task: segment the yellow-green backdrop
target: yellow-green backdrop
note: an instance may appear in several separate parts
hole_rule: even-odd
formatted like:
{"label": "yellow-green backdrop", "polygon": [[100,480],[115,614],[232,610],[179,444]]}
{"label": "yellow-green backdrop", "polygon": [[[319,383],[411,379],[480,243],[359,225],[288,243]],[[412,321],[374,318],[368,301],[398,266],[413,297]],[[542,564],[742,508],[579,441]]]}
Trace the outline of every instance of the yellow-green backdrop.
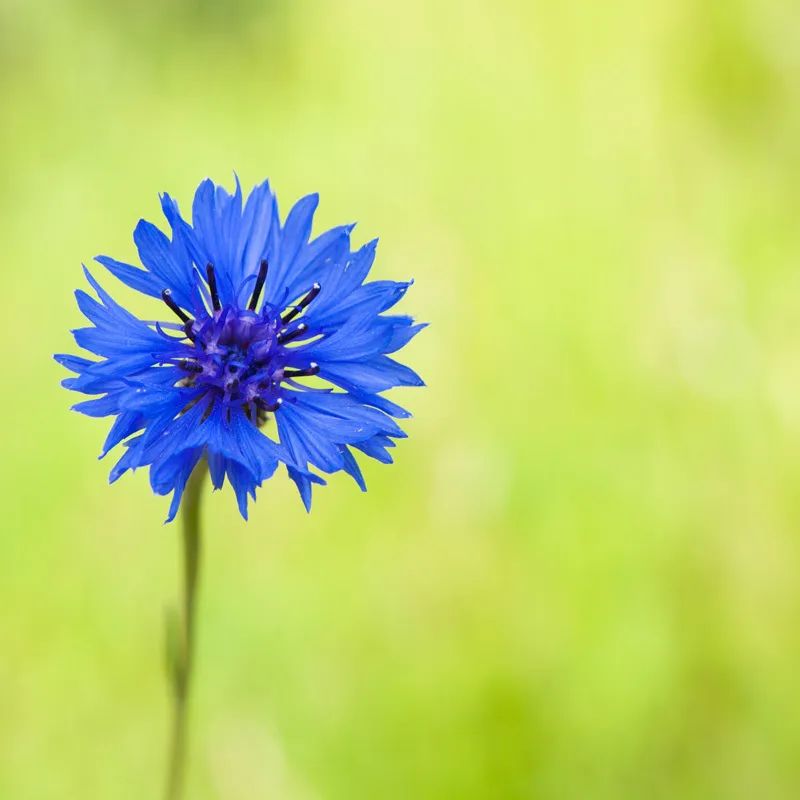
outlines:
{"label": "yellow-green backdrop", "polygon": [[[320,191],[319,228],[357,219],[356,242],[380,236],[377,276],[417,279],[401,308],[433,324],[403,354],[429,385],[395,394],[415,414],[393,467],[367,464],[368,494],[341,478],[317,493],[309,516],[283,475],[265,485],[246,525],[228,492],[208,498],[189,798],[459,800],[673,798],[795,798],[800,790],[800,17],[792,0],[453,2],[133,0],[1,0],[0,5],[0,409],[0,798],[143,800],[161,792],[168,713],[162,654],[165,611],[178,593],[178,526],[162,526],[167,502],[151,495],[144,473],[107,486],[108,463],[95,460],[107,425],[72,413],[51,353],[72,349],[68,329],[80,324],[71,291],[83,281],[79,266],[100,252],[133,259],[132,229],[139,217],[159,219],[157,192],[167,190],[187,206],[199,179],[273,181],[284,209],[303,193]],[[104,275],[118,298],[132,294]]]}

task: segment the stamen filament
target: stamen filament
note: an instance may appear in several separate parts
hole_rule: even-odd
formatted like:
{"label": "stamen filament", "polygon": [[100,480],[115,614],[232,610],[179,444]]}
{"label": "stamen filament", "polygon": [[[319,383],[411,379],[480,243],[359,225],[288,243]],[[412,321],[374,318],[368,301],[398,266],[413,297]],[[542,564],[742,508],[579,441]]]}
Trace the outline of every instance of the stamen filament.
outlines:
{"label": "stamen filament", "polygon": [[315,282],[312,287],[306,295],[282,317],[281,321],[285,325],[293,319],[311,303],[319,293],[321,289],[320,283]]}
{"label": "stamen filament", "polygon": [[185,323],[191,323],[192,321],[190,317],[181,309],[173,298],[171,290],[167,288],[162,291],[161,296],[166,305]]}
{"label": "stamen filament", "polygon": [[251,298],[248,306],[248,310],[255,311],[258,301],[266,279],[268,268],[268,263],[266,259],[261,261],[259,271]]}
{"label": "stamen filament", "polygon": [[318,374],[320,370],[319,364],[312,362],[307,369],[283,369],[283,378],[291,378],[312,376]]}
{"label": "stamen filament", "polygon": [[212,264],[208,263],[206,267],[206,274],[212,301],[212,306],[215,311],[221,308],[218,292],[216,278],[214,268]]}
{"label": "stamen filament", "polygon": [[307,331],[308,327],[305,323],[300,323],[293,331],[283,331],[278,334],[277,338],[278,344],[285,344],[303,335]]}

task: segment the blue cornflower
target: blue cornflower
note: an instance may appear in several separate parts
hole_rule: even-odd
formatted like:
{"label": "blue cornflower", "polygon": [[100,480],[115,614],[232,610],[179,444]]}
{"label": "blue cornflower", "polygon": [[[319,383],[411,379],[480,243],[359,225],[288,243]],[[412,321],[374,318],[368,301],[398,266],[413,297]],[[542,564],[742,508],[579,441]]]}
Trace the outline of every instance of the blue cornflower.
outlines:
{"label": "blue cornflower", "polygon": [[[247,499],[283,462],[309,510],[312,484],[325,484],[311,468],[330,474],[344,469],[364,491],[366,486],[352,449],[385,463],[392,462],[388,449],[406,435],[393,419],[411,416],[380,393],[393,387],[423,385],[417,374],[388,356],[403,347],[423,326],[408,316],[384,314],[404,296],[411,282],[365,281],[374,259],[377,239],[351,252],[351,225],[336,227],[309,241],[317,194],[300,199],[281,224],[276,199],[267,181],[255,187],[244,204],[238,177],[233,195],[206,179],[195,192],[190,225],[167,193],[161,197],[162,209],[171,229],[171,239],[153,224],[141,219],[133,235],[144,270],[103,255],[95,259],[126,285],[160,300],[176,321],[143,321],[114,301],[84,266],[85,274],[99,300],[78,289],[77,304],[93,326],[72,331],[78,345],[100,358],[96,360],[57,354],[56,360],[78,375],[62,382],[67,388],[99,397],[78,403],[74,409],[90,416],[115,416],[100,457],[122,442],[126,450],[110,473],[112,483],[127,470],[149,465],[151,488],[160,495],[173,494],[167,521],[174,519],[189,475],[202,457],[207,459],[213,487],[222,488],[226,475],[235,492],[241,514],[247,519]],[[262,427],[274,417],[278,439],[269,438]]]}

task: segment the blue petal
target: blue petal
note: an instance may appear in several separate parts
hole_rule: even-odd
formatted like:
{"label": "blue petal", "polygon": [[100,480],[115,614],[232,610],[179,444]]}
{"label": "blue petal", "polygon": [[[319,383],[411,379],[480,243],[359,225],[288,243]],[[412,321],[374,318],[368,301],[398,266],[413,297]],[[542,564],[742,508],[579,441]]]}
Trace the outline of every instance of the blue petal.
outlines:
{"label": "blue petal", "polygon": [[385,437],[377,436],[370,439],[352,445],[366,454],[382,463],[389,464],[393,461],[391,455],[387,452],[386,448],[393,445],[393,442]]}
{"label": "blue petal", "polygon": [[307,243],[311,231],[314,213],[318,204],[318,194],[311,194],[299,200],[289,213],[280,234],[280,243],[277,264],[271,263],[265,290],[265,301],[274,304],[279,304],[287,293],[294,279],[295,262],[301,249]]}
{"label": "blue petal", "polygon": [[285,404],[280,413],[276,415],[281,441],[290,446],[293,453],[297,453],[299,462],[303,464],[309,462],[325,472],[332,473],[342,469],[342,457],[335,443],[310,433],[304,414],[299,414]]}
{"label": "blue petal", "polygon": [[239,510],[242,517],[246,520],[248,519],[248,494],[254,497],[254,491],[257,484],[249,471],[240,464],[234,461],[229,461],[227,467],[227,474],[230,482],[234,490]]}
{"label": "blue petal", "polygon": [[[350,441],[368,437],[380,432],[399,438],[405,438],[406,435],[393,419],[380,410],[365,405],[347,394],[337,393],[291,393],[287,395],[307,414],[310,422],[319,417],[319,412],[328,416],[321,420],[321,424],[332,437],[346,436],[348,431],[333,424],[336,419],[348,420],[362,428],[366,436],[359,435]],[[339,441],[348,441],[346,438]]]}
{"label": "blue petal", "polygon": [[144,419],[143,415],[137,412],[121,412],[113,424],[103,445],[101,458],[123,440],[141,428],[144,423]]}
{"label": "blue petal", "polygon": [[257,273],[261,260],[269,256],[267,249],[271,234],[274,230],[277,237],[278,224],[276,201],[267,180],[253,189],[246,202],[240,223],[234,262],[239,266],[238,283],[243,282],[246,277]]}
{"label": "blue petal", "polygon": [[340,448],[343,458],[343,468],[356,482],[362,492],[366,492],[367,488],[361,471],[354,457],[348,448],[342,445]]}
{"label": "blue petal", "polygon": [[335,361],[352,360],[362,360],[385,352],[393,337],[392,327],[373,324],[357,319],[352,322],[344,325],[332,334],[316,342],[312,342],[303,349],[303,353],[320,362],[327,360]]}
{"label": "blue petal", "polygon": [[177,203],[165,192],[161,197],[162,210],[170,225],[173,235],[173,248],[177,256],[183,253],[185,258],[192,261],[198,266],[202,268],[211,260],[199,241],[196,233],[180,214]]}
{"label": "blue petal", "polygon": [[[221,292],[227,291],[232,281],[228,270],[229,268],[224,239],[219,224],[220,215],[217,208],[217,192],[214,183],[207,178],[197,187],[192,208],[192,224],[202,255],[203,261],[213,263],[219,274]],[[205,263],[200,262],[198,266],[204,267]]]}
{"label": "blue petal", "polygon": [[174,259],[171,242],[164,233],[151,223],[141,219],[134,230],[134,240],[142,263],[161,283],[161,289],[170,288],[177,303],[188,310],[193,308],[194,283],[192,266],[189,262],[179,263]]}
{"label": "blue petal", "polygon": [[428,323],[398,325],[393,328],[392,336],[388,345],[384,351],[386,353],[394,353],[403,347],[422,330],[428,326]]}
{"label": "blue petal", "polygon": [[322,283],[335,285],[341,272],[341,262],[347,259],[350,251],[350,234],[355,225],[349,224],[331,229],[310,242],[298,255],[293,272],[294,277],[288,284],[287,297],[293,298],[307,291],[315,281]]}
{"label": "blue petal", "polygon": [[160,297],[165,286],[151,273],[107,256],[99,255],[94,260],[104,266],[118,279],[130,287],[144,294],[154,297]]}
{"label": "blue petal", "polygon": [[337,264],[329,265],[327,270],[318,278],[323,290],[315,301],[313,307],[314,315],[324,318],[331,315],[344,300],[350,297],[363,282],[367,276],[374,262],[377,245],[377,238],[366,244],[350,257],[342,268]]}
{"label": "blue petal", "polygon": [[376,393],[398,386],[424,386],[423,381],[414,371],[386,356],[377,356],[365,362],[326,362],[321,365],[320,376],[329,380],[337,385],[341,382],[354,385],[367,392]]}
{"label": "blue petal", "polygon": [[301,471],[287,464],[287,473],[296,485],[307,512],[310,512],[312,499],[312,484],[325,485],[325,480],[320,477],[309,472]]}
{"label": "blue petal", "polygon": [[173,496],[165,522],[172,522],[177,514],[187,481],[202,455],[202,450],[198,449],[185,451],[175,457],[171,458],[152,466],[150,472],[151,487],[158,494],[167,494],[172,490]]}
{"label": "blue petal", "polygon": [[118,413],[119,409],[118,403],[116,399],[109,394],[103,397],[80,402],[72,406],[72,410],[82,413],[88,416],[99,417],[107,416],[113,414]]}
{"label": "blue petal", "polygon": [[226,467],[228,460],[224,458],[221,454],[213,452],[207,452],[207,458],[209,466],[209,470],[212,483],[215,489],[221,489],[224,483]]}
{"label": "blue petal", "polygon": [[88,367],[96,363],[91,360],[67,354],[55,354],[53,357],[58,363],[75,373],[79,373]]}

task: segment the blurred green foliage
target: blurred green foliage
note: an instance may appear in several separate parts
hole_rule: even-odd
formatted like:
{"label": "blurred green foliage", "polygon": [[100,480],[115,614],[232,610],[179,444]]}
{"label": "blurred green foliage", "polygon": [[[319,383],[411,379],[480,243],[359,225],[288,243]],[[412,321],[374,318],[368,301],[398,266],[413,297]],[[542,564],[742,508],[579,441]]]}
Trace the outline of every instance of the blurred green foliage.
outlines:
{"label": "blurred green foliage", "polygon": [[800,18],[790,0],[440,3],[281,2],[1,0],[0,5],[0,207],[3,357],[0,566],[0,799],[148,798],[160,792],[168,720],[161,652],[165,610],[177,594],[178,528],[161,526],[167,503],[151,495],[144,473],[107,487],[108,463],[95,460],[107,425],[71,414],[51,353],[73,348],[67,330],[80,322],[70,291],[82,282],[79,264],[100,252],[133,258],[131,232],[139,215],[158,220],[157,191],[167,190],[187,204],[200,178],[272,180],[285,207],[308,190],[321,192],[320,228],[358,218],[357,241],[381,235],[377,275],[418,280],[402,307],[433,324],[406,352],[430,387],[396,396],[416,413],[393,467],[367,464],[368,495],[343,478],[317,494],[309,517],[283,475],[267,483],[246,526],[227,495],[208,498],[190,789],[192,799],[513,798],[794,798],[800,786],[800,254]]}

